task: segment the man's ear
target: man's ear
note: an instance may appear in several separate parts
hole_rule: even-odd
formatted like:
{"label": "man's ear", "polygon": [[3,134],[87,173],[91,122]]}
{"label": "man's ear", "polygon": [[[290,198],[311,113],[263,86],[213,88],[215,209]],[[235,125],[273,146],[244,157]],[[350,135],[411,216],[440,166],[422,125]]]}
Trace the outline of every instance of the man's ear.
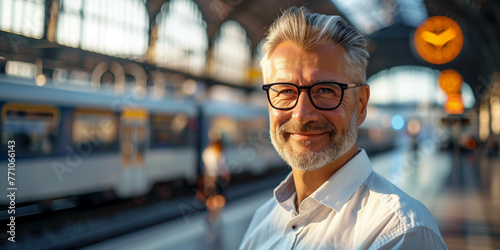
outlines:
{"label": "man's ear", "polygon": [[358,111],[357,115],[358,115],[357,123],[358,127],[363,123],[367,115],[367,106],[370,95],[370,89],[368,84],[363,84],[365,85],[359,86],[358,99]]}

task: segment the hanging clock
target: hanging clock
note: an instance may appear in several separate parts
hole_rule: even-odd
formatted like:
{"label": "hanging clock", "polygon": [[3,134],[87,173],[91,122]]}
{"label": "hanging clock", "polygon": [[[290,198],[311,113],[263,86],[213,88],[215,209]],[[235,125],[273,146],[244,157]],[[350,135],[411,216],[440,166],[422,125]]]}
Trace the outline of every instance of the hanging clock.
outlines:
{"label": "hanging clock", "polygon": [[459,55],[463,45],[463,34],[461,28],[455,21],[450,18],[442,16],[433,16],[423,21],[416,30],[413,39],[416,52],[426,61],[433,64],[443,64],[451,61]]}

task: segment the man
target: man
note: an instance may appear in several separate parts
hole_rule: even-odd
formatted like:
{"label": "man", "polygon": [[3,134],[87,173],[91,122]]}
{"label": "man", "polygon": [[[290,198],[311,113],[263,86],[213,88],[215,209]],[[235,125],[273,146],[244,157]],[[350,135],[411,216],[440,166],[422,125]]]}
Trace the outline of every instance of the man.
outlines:
{"label": "man", "polygon": [[305,8],[292,7],[284,12],[271,26],[264,47],[264,56],[261,62],[264,80],[263,88],[267,93],[270,115],[270,132],[273,145],[282,157],[292,168],[292,173],[274,190],[274,197],[264,204],[255,214],[239,249],[447,249],[432,216],[424,205],[404,193],[388,181],[374,172],[365,151],[357,148],[357,129],[366,117],[366,109],[370,93],[369,86],[365,84],[368,54],[366,50],[366,39],[339,17],[309,13]]}

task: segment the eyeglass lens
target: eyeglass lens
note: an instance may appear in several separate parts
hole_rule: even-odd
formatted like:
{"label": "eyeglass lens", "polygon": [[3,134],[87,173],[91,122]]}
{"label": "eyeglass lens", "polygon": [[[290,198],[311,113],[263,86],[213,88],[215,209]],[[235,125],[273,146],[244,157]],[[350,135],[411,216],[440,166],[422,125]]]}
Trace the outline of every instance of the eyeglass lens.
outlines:
{"label": "eyeglass lens", "polygon": [[[309,95],[314,105],[319,108],[325,109],[329,109],[337,107],[339,105],[342,98],[342,90],[340,86],[334,83],[323,83],[314,85],[309,91]],[[276,108],[285,109],[294,107],[298,99],[299,93],[299,89],[295,86],[291,84],[284,83],[282,84],[276,84],[271,86],[268,92],[269,98],[272,106]]]}

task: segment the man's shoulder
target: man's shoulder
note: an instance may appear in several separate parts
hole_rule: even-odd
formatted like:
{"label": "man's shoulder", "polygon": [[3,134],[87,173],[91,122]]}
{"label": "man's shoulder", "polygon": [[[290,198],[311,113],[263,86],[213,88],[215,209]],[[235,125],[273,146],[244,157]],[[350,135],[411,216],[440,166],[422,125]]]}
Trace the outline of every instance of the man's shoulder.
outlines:
{"label": "man's shoulder", "polygon": [[373,205],[380,206],[380,209],[391,211],[397,216],[408,224],[426,222],[428,219],[435,224],[431,214],[427,208],[421,202],[407,194],[392,183],[386,179],[374,172],[365,183],[369,192],[369,196],[374,203]]}
{"label": "man's shoulder", "polygon": [[270,228],[266,228],[266,225],[273,224],[268,220],[273,219],[268,216],[272,216],[272,211],[277,207],[277,203],[274,197],[272,197],[268,200],[258,208],[254,214],[252,219],[243,238],[242,243],[246,243],[249,238],[254,237],[251,235],[253,235],[258,231],[262,231],[263,229],[265,230]]}
{"label": "man's shoulder", "polygon": [[254,215],[254,217],[260,217],[260,218],[264,217],[269,214],[272,210],[278,206],[278,204],[275,198],[273,197],[271,197],[257,209]]}
{"label": "man's shoulder", "polygon": [[403,233],[416,228],[428,228],[439,236],[439,230],[435,221],[429,210],[419,201],[412,197],[378,174],[374,172],[367,180],[363,191],[365,211],[371,211],[365,216],[369,216],[371,219],[380,220],[379,222],[386,226],[386,232],[392,231],[394,234]]}

